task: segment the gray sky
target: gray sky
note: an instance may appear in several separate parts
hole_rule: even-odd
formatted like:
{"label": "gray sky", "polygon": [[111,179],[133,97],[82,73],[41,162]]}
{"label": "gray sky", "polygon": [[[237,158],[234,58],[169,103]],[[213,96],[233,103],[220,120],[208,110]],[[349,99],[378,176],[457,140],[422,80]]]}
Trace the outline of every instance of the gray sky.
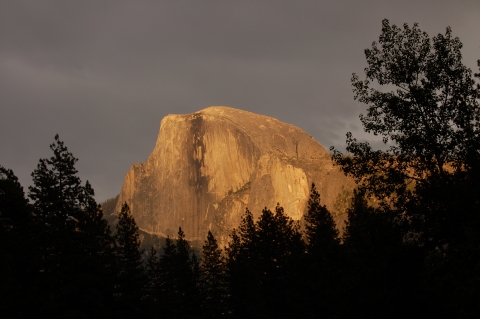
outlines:
{"label": "gray sky", "polygon": [[225,105],[267,115],[298,126],[313,136],[328,149],[332,145],[343,148],[347,131],[357,132],[357,137],[368,138],[361,131],[358,115],[365,108],[353,100],[350,79],[353,72],[362,75],[366,64],[363,51],[380,36],[382,18],[386,18],[396,25],[419,23],[421,29],[432,36],[444,32],[448,25],[463,43],[463,63],[477,72],[476,62],[480,57],[480,0],[342,1],[298,0],[210,1],[206,0],[182,1],[159,0],[155,1],[91,1],[5,0],[0,2],[0,164],[15,171],[26,191],[39,158],[50,157],[49,145],[57,132],[78,161],[81,180],[90,180],[100,202],[119,193],[125,175],[131,164],[145,161],[155,145],[161,119],[169,113],[190,113],[212,105]]}

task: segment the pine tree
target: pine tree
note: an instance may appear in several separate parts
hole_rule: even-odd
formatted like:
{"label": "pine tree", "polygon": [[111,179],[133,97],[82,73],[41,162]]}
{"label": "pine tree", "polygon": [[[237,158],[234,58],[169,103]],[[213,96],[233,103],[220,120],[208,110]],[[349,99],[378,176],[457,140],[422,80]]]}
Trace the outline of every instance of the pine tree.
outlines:
{"label": "pine tree", "polygon": [[148,316],[152,316],[156,315],[161,304],[162,295],[161,292],[161,278],[160,263],[158,254],[155,248],[152,246],[148,255],[146,263],[146,278],[144,288],[144,300],[145,312]]}
{"label": "pine tree", "polygon": [[341,297],[336,289],[340,280],[339,275],[339,270],[342,266],[341,261],[341,249],[337,230],[332,216],[325,205],[320,205],[320,196],[316,189],[315,184],[312,183],[312,187],[308,204],[308,209],[305,215],[305,235],[307,243],[307,254],[304,259],[305,265],[305,272],[302,280],[307,301],[305,306],[314,313],[319,311],[327,317],[332,316],[337,309],[337,300]]}
{"label": "pine tree", "polygon": [[158,277],[159,281],[158,285],[159,297],[158,296],[160,307],[163,311],[165,317],[174,317],[175,311],[177,306],[176,301],[176,297],[178,289],[177,287],[176,272],[176,263],[177,247],[171,238],[167,236],[163,252],[159,259],[158,268],[159,273]]}
{"label": "pine tree", "polygon": [[115,233],[117,266],[118,274],[116,292],[115,296],[119,306],[126,314],[135,315],[140,311],[140,301],[142,297],[145,277],[142,255],[144,251],[140,248],[141,244],[137,226],[133,216],[127,203],[123,203],[116,228],[117,232]]}
{"label": "pine tree", "polygon": [[256,229],[253,215],[247,208],[243,216],[240,224],[238,230],[238,234],[240,238],[241,242],[241,246],[245,249],[251,249],[255,241],[256,237]]}
{"label": "pine tree", "polygon": [[[32,232],[31,216],[29,206],[24,194],[23,189],[13,171],[0,165],[0,313],[7,318],[11,318],[18,317],[24,311],[27,298],[25,291],[34,279],[39,259],[31,244]],[[25,253],[31,250],[31,254]]]}
{"label": "pine tree", "polygon": [[7,169],[0,165],[0,231],[19,231],[24,228],[30,223],[31,215],[28,208],[28,202],[25,197],[23,189],[14,173],[11,169]]}
{"label": "pine tree", "polygon": [[229,309],[228,300],[229,298],[226,263],[221,250],[218,246],[217,242],[212,233],[209,230],[202,252],[201,277],[201,286],[202,306],[203,316],[206,318],[212,318],[225,317],[228,313]]}
{"label": "pine tree", "polygon": [[178,315],[183,316],[194,316],[199,309],[198,278],[198,263],[193,253],[182,229],[179,228],[176,244],[177,249],[176,262],[176,275],[178,292],[177,297],[178,304],[181,305],[181,309],[178,309]]}
{"label": "pine tree", "polygon": [[300,292],[295,283],[299,278],[299,261],[303,253],[304,248],[298,222],[295,222],[285,214],[283,208],[278,205],[273,213],[265,207],[257,223],[253,223],[253,216],[247,209],[243,217],[238,231],[234,230],[231,236],[232,240],[227,250],[228,258],[228,267],[230,275],[230,286],[232,307],[235,316],[242,317],[292,316],[299,311],[294,309],[298,302]]}
{"label": "pine tree", "polygon": [[256,242],[256,229],[252,213],[246,208],[245,212],[242,216],[240,224],[238,229],[233,229],[230,242],[226,250],[228,258],[227,265],[229,276],[229,289],[231,293],[230,303],[232,312],[238,317],[246,317],[255,312],[255,308],[257,303],[252,301],[256,300],[255,295],[258,291],[257,286],[259,282],[255,268],[257,255],[255,246]]}
{"label": "pine tree", "polygon": [[104,217],[102,208],[98,205],[94,199],[94,191],[89,182],[87,180],[79,196],[79,202],[82,203],[83,210],[78,219],[78,226],[81,231],[81,245],[84,253],[91,261],[92,272],[95,272],[97,276],[102,279],[97,281],[103,284],[101,288],[108,297],[109,302],[113,293],[112,291],[115,273],[115,248],[114,239],[109,225]]}
{"label": "pine tree", "polygon": [[[72,311],[91,316],[100,316],[108,311],[107,305],[112,293],[112,241],[110,231],[94,199],[94,192],[89,183],[82,185],[75,165],[78,160],[68,150],[57,134],[54,142],[49,146],[54,155],[46,159],[41,159],[32,174],[33,184],[29,189],[29,196],[33,203],[33,211],[36,230],[34,236],[35,250],[39,252],[41,262],[38,266],[38,290],[44,292],[38,297],[38,302],[41,306],[39,313],[46,316],[54,315],[65,316]],[[99,296],[98,300],[92,296]],[[40,312],[45,309],[45,314]]]}
{"label": "pine tree", "polygon": [[159,277],[160,304],[165,316],[176,318],[185,318],[196,317],[200,309],[198,288],[199,284],[199,265],[195,255],[192,251],[183,231],[179,228],[176,244],[170,237],[167,237],[165,245],[163,249],[163,253],[160,257],[158,267],[159,272],[158,279]]}
{"label": "pine tree", "polygon": [[316,189],[315,185],[313,182],[312,185],[310,196],[308,203],[308,209],[305,216],[306,226],[305,235],[308,243],[307,247],[309,254],[323,255],[325,254],[332,253],[332,250],[337,249],[339,244],[338,231],[332,216],[325,205],[320,205],[320,196]]}
{"label": "pine tree", "polygon": [[146,263],[146,274],[147,278],[145,288],[145,292],[148,298],[152,303],[156,302],[158,297],[159,277],[159,261],[157,251],[152,246]]}
{"label": "pine tree", "polygon": [[255,270],[259,279],[261,284],[259,288],[260,296],[263,305],[258,309],[266,316],[270,314],[273,316],[294,316],[299,310],[297,309],[299,292],[297,285],[300,273],[299,271],[300,261],[304,251],[304,247],[301,235],[299,231],[299,224],[287,216],[282,208],[278,203],[275,209],[275,214],[265,207],[260,218],[256,224],[257,234],[257,241],[256,248],[257,260]]}
{"label": "pine tree", "polygon": [[40,160],[36,170],[32,174],[34,185],[29,188],[29,196],[32,200],[36,220],[48,239],[44,248],[46,254],[65,254],[69,252],[81,252],[91,255],[100,255],[110,249],[112,244],[111,232],[94,198],[94,191],[88,180],[83,187],[74,164],[78,161],[68,150],[57,134],[54,143],[49,146],[54,154],[51,158]]}
{"label": "pine tree", "polygon": [[[41,243],[41,250],[44,255],[44,259],[49,260],[50,258],[57,259],[60,255],[78,253],[79,248],[78,241],[78,219],[82,208],[80,204],[79,199],[82,189],[80,178],[76,175],[78,172],[75,167],[75,164],[78,160],[68,150],[57,134],[55,137],[55,142],[50,145],[50,148],[53,152],[53,156],[48,159],[40,159],[37,167],[32,174],[33,182],[33,186],[29,186],[29,196],[32,201],[36,220],[38,224],[43,230],[43,235],[40,239]],[[51,271],[50,266],[55,267],[60,264],[57,260],[47,265],[45,271]]]}

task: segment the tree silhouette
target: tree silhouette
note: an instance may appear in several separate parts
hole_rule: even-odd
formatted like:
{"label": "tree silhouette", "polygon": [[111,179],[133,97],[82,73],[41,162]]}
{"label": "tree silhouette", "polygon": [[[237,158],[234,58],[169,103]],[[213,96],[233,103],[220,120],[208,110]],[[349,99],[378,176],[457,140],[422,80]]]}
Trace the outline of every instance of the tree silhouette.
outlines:
{"label": "tree silhouette", "polygon": [[[36,253],[36,249],[31,249],[32,245],[31,240],[33,233],[30,210],[23,189],[13,171],[0,165],[0,311],[3,316],[12,318],[20,316],[24,312],[27,296],[26,291],[35,277],[39,261],[39,257]],[[30,254],[26,253],[31,250]]]}
{"label": "tree silhouette", "polygon": [[253,301],[257,298],[253,297],[258,293],[258,285],[259,281],[255,270],[257,253],[255,245],[256,239],[256,229],[252,213],[246,208],[245,212],[242,216],[238,229],[233,229],[228,247],[226,248],[227,256],[227,265],[229,276],[229,289],[231,293],[231,309],[236,317],[247,317],[254,313],[258,302]]}
{"label": "tree silhouette", "polygon": [[307,211],[305,218],[306,225],[305,228],[305,235],[308,243],[307,247],[309,254],[317,254],[319,255],[324,254],[333,249],[337,249],[339,244],[338,231],[332,216],[325,205],[320,205],[320,196],[316,189],[315,185],[313,182],[312,185]]}
{"label": "tree silhouette", "polygon": [[42,292],[36,301],[39,305],[38,314],[46,316],[65,316],[72,311],[93,317],[103,315],[108,312],[107,306],[112,293],[111,284],[113,260],[112,253],[112,240],[109,229],[94,199],[94,192],[89,183],[82,185],[75,166],[77,160],[68,150],[57,134],[54,142],[50,146],[54,156],[40,160],[32,175],[33,185],[29,187],[29,196],[32,201],[35,226],[34,239],[34,248],[38,252],[40,262],[37,269],[38,274],[35,288]]}
{"label": "tree silhouette", "polygon": [[[406,23],[402,29],[383,20],[379,41],[364,52],[369,66],[365,69],[366,79],[362,80],[354,73],[352,80],[355,99],[367,105],[367,115],[359,115],[365,131],[380,136],[388,147],[387,151],[373,150],[368,142],[360,142],[347,132],[347,150],[353,156],[346,156],[333,148],[333,158],[345,173],[355,178],[358,183],[358,188],[344,238],[347,255],[359,264],[356,278],[361,282],[369,281],[372,290],[356,294],[363,297],[369,296],[383,301],[384,312],[412,302],[398,297],[403,283],[410,283],[409,293],[429,289],[437,298],[421,303],[424,314],[456,316],[460,313],[479,315],[475,299],[480,293],[480,285],[476,284],[478,276],[475,271],[480,263],[480,242],[473,229],[480,227],[480,205],[474,190],[480,188],[478,176],[480,159],[479,86],[475,84],[471,70],[463,65],[460,39],[452,37],[452,29],[431,38],[415,24],[410,28]],[[409,268],[408,264],[419,266],[418,250],[423,252],[423,270]],[[427,281],[423,286],[410,280],[413,276]],[[368,277],[369,272],[379,274],[374,278]],[[392,273],[393,269],[398,271],[397,276]]]}
{"label": "tree silhouette", "polygon": [[332,216],[325,205],[320,205],[320,196],[316,189],[315,184],[312,183],[312,186],[305,216],[305,235],[307,243],[306,248],[307,254],[304,260],[304,264],[305,271],[302,278],[303,288],[306,292],[305,297],[308,301],[304,306],[310,308],[312,304],[316,305],[323,315],[331,317],[338,308],[338,299],[341,298],[339,291],[335,289],[341,279],[339,270],[342,266],[343,259],[337,230]]}
{"label": "tree silhouette", "polygon": [[160,301],[160,277],[159,260],[157,252],[152,246],[147,259],[146,266],[146,275],[147,277],[144,290],[150,307]]}
{"label": "tree silhouette", "polygon": [[287,315],[294,316],[298,311],[297,305],[299,301],[296,297],[300,294],[297,284],[300,278],[300,269],[302,255],[304,251],[304,246],[299,228],[298,222],[295,222],[285,214],[283,207],[277,204],[274,213],[265,208],[256,224],[257,232],[257,241],[255,245],[256,253],[256,265],[255,270],[260,281],[260,292],[263,305],[259,309],[266,317],[270,313],[279,316],[283,316]]}
{"label": "tree silhouette", "polygon": [[116,285],[115,296],[117,301],[117,305],[125,315],[134,315],[140,311],[140,301],[142,297],[145,277],[142,255],[144,251],[140,249],[141,243],[137,226],[133,216],[127,203],[124,203],[119,214],[119,219],[116,228],[115,240],[116,242],[117,276],[118,276]]}
{"label": "tree silhouette", "polygon": [[[371,49],[365,50],[368,66],[365,70],[367,80],[361,80],[354,73],[352,80],[356,100],[368,105],[368,114],[359,116],[365,131],[382,137],[384,143],[390,145],[387,151],[374,151],[368,142],[358,142],[351,133],[347,133],[347,151],[353,154],[350,158],[335,149],[333,159],[366,190],[368,196],[373,195],[385,206],[396,207],[400,218],[407,217],[412,226],[417,228],[417,239],[434,249],[440,249],[449,242],[444,237],[453,222],[448,213],[434,209],[417,214],[419,210],[406,208],[418,198],[416,191],[423,189],[434,200],[436,194],[429,191],[433,188],[453,189],[451,180],[464,175],[476,165],[480,148],[478,116],[480,112],[478,101],[479,93],[469,69],[461,63],[461,41],[453,37],[451,29],[447,28],[446,32],[431,38],[415,24],[411,29],[406,23],[402,29],[383,20],[381,33],[378,44],[374,42]],[[383,86],[395,86],[395,91],[384,92],[371,87],[371,81]],[[446,194],[442,194],[435,206],[443,206]]]}
{"label": "tree silhouette", "polygon": [[170,237],[167,237],[163,252],[159,260],[159,276],[160,304],[165,314],[174,318],[186,318],[198,316],[200,309],[198,288],[199,282],[199,266],[196,257],[190,247],[190,244],[185,239],[185,234],[180,227],[175,245]]}
{"label": "tree silhouette", "polygon": [[167,236],[163,252],[159,259],[158,269],[159,273],[158,275],[159,281],[158,285],[159,295],[158,299],[165,316],[174,316],[177,307],[179,307],[177,300],[178,289],[176,267],[176,263],[177,247],[171,238]]}
{"label": "tree silhouette", "polygon": [[176,245],[177,247],[176,263],[177,285],[178,292],[177,297],[178,305],[181,307],[177,310],[180,316],[194,316],[199,311],[198,276],[198,262],[194,253],[191,249],[189,244],[185,237],[183,230],[179,228]]}
{"label": "tree silhouette", "polygon": [[[75,164],[78,160],[68,150],[57,134],[55,137],[55,142],[50,145],[50,148],[53,152],[53,156],[48,159],[41,159],[32,175],[34,185],[29,187],[29,196],[33,203],[35,217],[45,236],[42,239],[42,251],[46,260],[50,257],[55,258],[63,254],[69,254],[78,251],[79,247],[76,242],[79,217],[83,208],[82,203],[78,200],[82,190],[80,178],[76,175],[78,172],[75,167]],[[52,261],[51,266],[54,267],[60,263]],[[47,272],[52,269],[46,269]]]}
{"label": "tree silhouette", "polygon": [[304,249],[302,237],[299,231],[299,225],[285,214],[283,208],[277,205],[274,213],[265,207],[257,223],[253,223],[253,216],[248,208],[243,216],[239,228],[232,233],[232,240],[227,250],[228,258],[228,267],[230,274],[230,283],[232,308],[235,316],[242,317],[291,316],[298,313],[297,305],[300,298],[300,292],[296,284],[300,278],[300,262]]}
{"label": "tree silhouette", "polygon": [[204,318],[210,318],[225,317],[229,311],[229,301],[228,280],[226,263],[219,248],[216,240],[211,232],[209,230],[202,252],[201,275],[202,310]]}
{"label": "tree silhouette", "polygon": [[7,169],[0,165],[0,226],[2,231],[17,231],[25,227],[30,222],[31,216],[28,207],[28,202],[25,197],[23,188],[18,181],[18,179],[11,169]]}

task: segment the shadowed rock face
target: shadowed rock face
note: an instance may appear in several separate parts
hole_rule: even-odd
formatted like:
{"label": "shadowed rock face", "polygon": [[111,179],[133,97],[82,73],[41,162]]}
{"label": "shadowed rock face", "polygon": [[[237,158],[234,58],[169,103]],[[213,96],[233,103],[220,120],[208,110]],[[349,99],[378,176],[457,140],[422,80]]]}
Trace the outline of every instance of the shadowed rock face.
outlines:
{"label": "shadowed rock face", "polygon": [[315,183],[323,201],[332,212],[339,227],[343,225],[347,198],[352,194],[353,182],[345,177],[332,163],[330,155],[323,147],[304,131],[292,125],[281,122],[273,118],[231,108],[214,106],[188,115],[168,115],[161,122],[160,131],[155,148],[145,163],[132,165],[126,176],[117,204],[116,211],[120,210],[121,203],[128,202],[139,228],[147,232],[162,235],[175,235],[180,225],[189,240],[203,240],[209,228],[221,242],[225,242],[233,227],[237,227],[246,206],[257,217],[265,206],[273,210],[277,202],[284,207],[287,214],[297,220],[301,219],[306,209],[311,183]]}

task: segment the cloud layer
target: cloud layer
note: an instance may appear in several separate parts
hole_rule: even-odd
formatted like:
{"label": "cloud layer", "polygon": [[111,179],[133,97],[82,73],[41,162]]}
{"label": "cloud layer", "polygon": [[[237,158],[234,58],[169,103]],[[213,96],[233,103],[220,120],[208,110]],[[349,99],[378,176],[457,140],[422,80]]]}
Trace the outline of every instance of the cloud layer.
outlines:
{"label": "cloud layer", "polygon": [[212,105],[226,105],[267,115],[301,127],[326,147],[333,145],[342,148],[346,131],[352,131],[362,138],[370,138],[362,133],[358,116],[364,107],[354,102],[349,79],[353,72],[361,74],[366,64],[363,52],[380,35],[381,21],[384,17],[397,25],[419,23],[421,29],[432,35],[444,32],[448,25],[464,44],[464,64],[476,70],[476,60],[480,58],[480,5],[479,1],[306,1],[82,1],[19,1],[2,1],[0,11],[0,164],[14,170],[25,187],[30,184],[30,175],[39,159],[50,155],[48,147],[57,132],[79,160],[80,178],[90,180],[100,201],[116,195],[119,191],[125,174],[131,164],[144,161],[154,147],[161,118],[170,113],[190,113]]}

